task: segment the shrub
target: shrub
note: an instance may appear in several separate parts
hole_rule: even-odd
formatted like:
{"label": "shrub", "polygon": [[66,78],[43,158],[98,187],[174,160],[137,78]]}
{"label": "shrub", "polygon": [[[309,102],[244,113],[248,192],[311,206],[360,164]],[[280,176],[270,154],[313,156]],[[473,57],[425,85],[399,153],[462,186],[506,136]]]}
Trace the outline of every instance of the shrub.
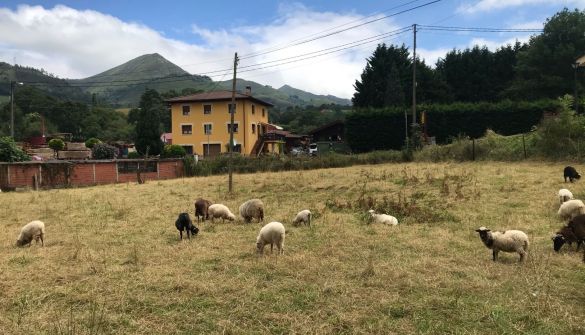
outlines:
{"label": "shrub", "polygon": [[98,143],[94,145],[92,149],[92,153],[93,159],[111,159],[115,158],[118,151],[117,148],[114,147],[110,145],[103,143]]}
{"label": "shrub", "polygon": [[102,141],[96,138],[89,138],[89,139],[85,141],[85,146],[90,149],[92,149],[93,148],[95,144],[102,143]]}
{"label": "shrub", "polygon": [[168,158],[178,158],[183,157],[187,154],[185,150],[182,146],[174,144],[175,145],[165,145],[162,153],[161,157]]}
{"label": "shrub", "polygon": [[63,150],[65,146],[65,144],[63,140],[59,138],[54,138],[56,139],[51,139],[48,144],[49,147],[55,151]]}
{"label": "shrub", "polygon": [[0,161],[7,162],[12,162],[29,161],[30,157],[23,151],[17,147],[12,137],[0,137]]}
{"label": "shrub", "polygon": [[135,152],[129,152],[127,156],[128,159],[136,159],[141,158],[140,154],[138,152],[134,151]]}

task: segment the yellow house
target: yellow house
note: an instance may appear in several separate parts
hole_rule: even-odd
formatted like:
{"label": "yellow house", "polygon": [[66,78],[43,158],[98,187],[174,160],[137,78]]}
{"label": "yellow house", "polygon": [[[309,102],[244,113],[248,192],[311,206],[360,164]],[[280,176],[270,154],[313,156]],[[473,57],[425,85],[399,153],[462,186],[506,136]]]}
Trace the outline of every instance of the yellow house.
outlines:
{"label": "yellow house", "polygon": [[[232,91],[216,91],[172,98],[165,101],[171,105],[172,129],[173,144],[184,146],[188,154],[196,154],[208,156],[215,156],[221,153],[228,152],[230,119],[229,107],[231,103]],[[234,152],[239,152],[249,156],[254,150],[258,150],[257,145],[258,141],[266,131],[266,126],[268,122],[268,108],[274,105],[254,97],[250,94],[235,93],[236,107],[234,117]]]}

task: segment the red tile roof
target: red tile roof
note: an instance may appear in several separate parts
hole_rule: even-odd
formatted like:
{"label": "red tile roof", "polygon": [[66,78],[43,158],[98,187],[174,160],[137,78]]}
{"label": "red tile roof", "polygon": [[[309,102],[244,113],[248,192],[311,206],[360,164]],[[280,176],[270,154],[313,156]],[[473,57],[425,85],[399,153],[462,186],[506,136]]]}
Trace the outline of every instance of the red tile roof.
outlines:
{"label": "red tile roof", "polygon": [[[176,102],[195,102],[218,101],[227,101],[231,100],[232,96],[232,91],[213,91],[211,92],[207,92],[184,96],[171,98],[164,101],[171,103]],[[261,104],[271,107],[273,106],[273,104],[254,97],[253,96],[240,93],[236,93],[235,96],[236,100],[248,99]]]}

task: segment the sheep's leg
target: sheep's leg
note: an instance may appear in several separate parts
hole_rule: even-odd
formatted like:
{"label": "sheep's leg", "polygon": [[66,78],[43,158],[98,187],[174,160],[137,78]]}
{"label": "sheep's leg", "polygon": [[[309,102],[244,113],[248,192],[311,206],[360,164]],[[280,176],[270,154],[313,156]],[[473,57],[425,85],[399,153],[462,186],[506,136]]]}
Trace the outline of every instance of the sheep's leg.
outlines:
{"label": "sheep's leg", "polygon": [[577,243],[576,251],[579,251],[580,248],[582,243],[584,242],[581,240],[580,239]]}
{"label": "sheep's leg", "polygon": [[498,256],[498,252],[500,251],[494,250],[493,251],[493,260],[494,262],[497,261]]}
{"label": "sheep's leg", "polygon": [[42,232],[39,237],[41,241],[41,246],[44,247],[44,235]]}
{"label": "sheep's leg", "polygon": [[179,231],[180,235],[180,239],[181,241],[183,237],[182,234],[182,230]]}
{"label": "sheep's leg", "polygon": [[520,258],[519,262],[523,262],[525,258],[526,254],[526,250],[525,252],[523,249],[519,249],[521,250],[518,250],[519,255],[520,253]]}
{"label": "sheep's leg", "polygon": [[273,243],[270,243],[271,249],[271,255],[273,252]]}
{"label": "sheep's leg", "polygon": [[279,250],[279,254],[282,255],[284,254],[284,250],[283,249],[284,243],[281,241],[278,246]]}

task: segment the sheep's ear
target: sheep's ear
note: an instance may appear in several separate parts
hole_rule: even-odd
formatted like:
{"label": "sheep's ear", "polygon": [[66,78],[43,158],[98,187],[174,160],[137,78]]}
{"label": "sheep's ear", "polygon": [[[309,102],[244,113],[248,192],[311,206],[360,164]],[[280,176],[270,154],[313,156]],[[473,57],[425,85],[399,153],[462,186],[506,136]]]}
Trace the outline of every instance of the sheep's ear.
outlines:
{"label": "sheep's ear", "polygon": [[480,229],[476,229],[475,232],[480,232],[481,230]]}

